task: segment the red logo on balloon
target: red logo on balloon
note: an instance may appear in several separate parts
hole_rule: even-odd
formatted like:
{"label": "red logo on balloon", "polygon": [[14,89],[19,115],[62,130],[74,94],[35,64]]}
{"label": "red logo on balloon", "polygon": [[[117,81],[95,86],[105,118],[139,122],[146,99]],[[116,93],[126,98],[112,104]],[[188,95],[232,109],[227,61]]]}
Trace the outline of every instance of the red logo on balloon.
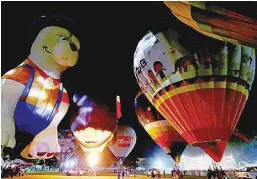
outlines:
{"label": "red logo on balloon", "polygon": [[129,147],[132,141],[132,137],[128,136],[118,136],[117,140],[118,144],[118,147]]}

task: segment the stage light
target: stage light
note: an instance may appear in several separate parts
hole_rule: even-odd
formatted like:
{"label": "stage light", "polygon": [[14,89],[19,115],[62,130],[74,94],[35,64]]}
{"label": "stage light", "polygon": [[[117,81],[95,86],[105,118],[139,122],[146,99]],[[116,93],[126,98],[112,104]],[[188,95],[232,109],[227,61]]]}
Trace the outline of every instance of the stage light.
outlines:
{"label": "stage light", "polygon": [[65,163],[65,167],[68,168],[69,166],[69,162],[67,160]]}
{"label": "stage light", "polygon": [[87,158],[88,161],[91,167],[93,167],[97,164],[98,160],[98,156],[97,153],[93,152],[92,153],[91,152]]}
{"label": "stage light", "polygon": [[163,168],[162,167],[162,163],[161,160],[157,160],[156,162],[158,170],[159,169]]}
{"label": "stage light", "polygon": [[73,160],[71,160],[70,165],[72,167],[76,166],[75,165],[75,161]]}

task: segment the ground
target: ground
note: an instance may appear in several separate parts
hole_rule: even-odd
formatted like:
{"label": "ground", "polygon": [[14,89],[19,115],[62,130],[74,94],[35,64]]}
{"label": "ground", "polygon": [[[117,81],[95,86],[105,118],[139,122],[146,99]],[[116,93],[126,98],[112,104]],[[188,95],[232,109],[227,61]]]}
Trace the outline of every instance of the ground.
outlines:
{"label": "ground", "polygon": [[[90,179],[88,178],[93,179],[117,179],[117,176],[98,176],[94,177],[90,176],[64,176],[58,175],[60,176],[56,175],[25,175],[27,176],[19,177],[15,177],[12,179],[63,179],[61,178],[68,179]],[[135,177],[130,177],[130,179],[151,179],[150,177],[144,176],[136,176],[138,177],[133,178]],[[184,179],[202,179],[205,177],[184,177]],[[163,178],[161,179],[165,179],[167,178]],[[168,178],[166,179],[170,179],[172,178]]]}

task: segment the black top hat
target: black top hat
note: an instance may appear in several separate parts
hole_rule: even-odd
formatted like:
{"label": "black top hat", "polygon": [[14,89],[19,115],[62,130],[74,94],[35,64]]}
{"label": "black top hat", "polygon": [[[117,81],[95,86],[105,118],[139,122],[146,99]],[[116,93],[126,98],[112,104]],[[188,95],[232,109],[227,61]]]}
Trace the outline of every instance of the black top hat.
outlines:
{"label": "black top hat", "polygon": [[67,29],[69,31],[73,34],[78,38],[79,38],[79,29],[77,24],[67,16],[56,14],[52,14],[54,15],[43,15],[39,18],[38,19],[33,21],[30,27],[30,32],[31,40],[34,41],[40,31],[45,28],[51,26],[56,26]]}

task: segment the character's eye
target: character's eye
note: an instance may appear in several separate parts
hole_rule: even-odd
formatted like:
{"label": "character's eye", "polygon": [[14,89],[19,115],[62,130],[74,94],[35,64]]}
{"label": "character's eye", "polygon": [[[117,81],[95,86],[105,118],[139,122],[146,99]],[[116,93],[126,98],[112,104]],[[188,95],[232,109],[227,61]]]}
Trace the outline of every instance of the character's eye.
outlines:
{"label": "character's eye", "polygon": [[59,42],[64,40],[69,41],[69,37],[64,36],[60,36],[58,39],[58,43]]}

